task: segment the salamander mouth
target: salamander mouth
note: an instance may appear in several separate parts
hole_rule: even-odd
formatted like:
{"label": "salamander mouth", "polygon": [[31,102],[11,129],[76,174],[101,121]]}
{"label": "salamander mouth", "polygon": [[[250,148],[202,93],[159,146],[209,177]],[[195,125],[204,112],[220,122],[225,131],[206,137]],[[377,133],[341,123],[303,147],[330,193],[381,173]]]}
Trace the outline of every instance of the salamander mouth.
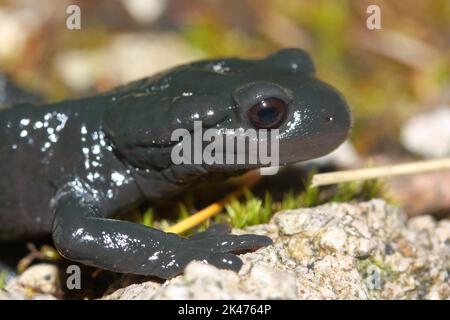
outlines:
{"label": "salamander mouth", "polygon": [[327,137],[320,134],[311,136],[304,140],[296,139],[292,141],[287,141],[284,146],[280,151],[280,163],[284,165],[305,161],[324,156],[330,153],[336,149],[346,140],[348,136],[347,132],[334,132]]}

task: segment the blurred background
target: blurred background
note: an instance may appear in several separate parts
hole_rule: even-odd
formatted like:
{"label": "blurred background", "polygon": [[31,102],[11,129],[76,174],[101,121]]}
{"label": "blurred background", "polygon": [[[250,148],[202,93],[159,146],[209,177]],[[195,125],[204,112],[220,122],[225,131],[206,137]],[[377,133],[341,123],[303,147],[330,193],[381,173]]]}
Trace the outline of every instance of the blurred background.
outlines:
{"label": "blurred background", "polygon": [[[175,65],[202,58],[228,56],[259,57],[283,47],[301,47],[310,52],[316,63],[319,77],[339,89],[347,99],[352,109],[354,123],[350,141],[340,158],[339,168],[361,167],[369,162],[379,164],[427,158],[450,156],[450,0],[390,0],[320,0],[316,1],[294,0],[105,0],[94,1],[40,0],[0,0],[0,70],[21,87],[36,93],[49,100],[80,96],[110,89],[116,85],[147,76]],[[428,212],[450,212],[450,175],[441,173],[395,179],[390,182],[397,196],[413,215]],[[81,7],[81,30],[66,29],[67,8],[71,3]],[[367,7],[374,4],[381,8],[381,30],[368,30],[366,23],[368,18]]]}

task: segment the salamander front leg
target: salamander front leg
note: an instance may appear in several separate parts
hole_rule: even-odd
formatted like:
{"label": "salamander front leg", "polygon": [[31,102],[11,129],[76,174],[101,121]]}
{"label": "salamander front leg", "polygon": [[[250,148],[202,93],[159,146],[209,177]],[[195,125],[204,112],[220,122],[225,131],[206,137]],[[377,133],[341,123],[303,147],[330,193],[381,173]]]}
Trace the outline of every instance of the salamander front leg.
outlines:
{"label": "salamander front leg", "polygon": [[97,207],[95,201],[84,192],[82,196],[78,193],[65,192],[58,200],[55,211],[55,218],[53,226],[53,239],[56,247],[61,254],[68,259],[89,265],[122,273],[130,273],[155,276],[167,279],[182,273],[186,265],[193,260],[203,261],[221,268],[239,270],[242,264],[241,260],[230,252],[253,249],[272,244],[270,238],[254,235],[245,235],[239,236],[227,234],[230,230],[225,226],[214,227],[190,238],[184,238],[172,233],[168,233],[131,222],[103,218],[101,208]]}

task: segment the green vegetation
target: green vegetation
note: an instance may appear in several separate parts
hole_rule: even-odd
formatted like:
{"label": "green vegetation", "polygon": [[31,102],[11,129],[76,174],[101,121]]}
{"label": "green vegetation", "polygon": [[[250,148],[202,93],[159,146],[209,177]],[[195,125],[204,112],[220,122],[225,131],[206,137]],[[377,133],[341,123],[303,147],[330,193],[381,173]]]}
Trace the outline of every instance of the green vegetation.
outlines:
{"label": "green vegetation", "polygon": [[300,208],[306,208],[316,206],[328,202],[367,201],[376,198],[381,198],[391,203],[394,202],[385,189],[384,184],[379,180],[367,180],[369,181],[346,183],[338,185],[333,192],[325,192],[325,190],[310,186],[310,183],[306,184],[305,190],[298,195],[291,191],[286,193],[280,202],[273,202],[270,193],[267,192],[264,200],[254,196],[251,192],[247,191],[243,200],[233,199],[231,203],[226,206],[226,214],[232,226],[238,228],[243,228],[247,226],[258,224],[267,223],[273,215],[275,213],[281,210],[286,210]]}
{"label": "green vegetation", "polygon": [[315,187],[311,187],[310,182],[306,183],[308,184],[304,184],[305,188],[305,191],[297,195],[296,195],[291,191],[287,192],[284,196],[280,204],[276,209],[282,210],[286,210],[298,208],[312,207],[318,205],[322,203],[320,195],[320,189]]}
{"label": "green vegetation", "polygon": [[[319,188],[311,186],[311,179],[314,174],[314,171],[307,180],[302,182],[304,187],[304,191],[299,193],[295,193],[291,191],[286,192],[280,201],[274,201],[270,192],[266,192],[263,198],[253,194],[250,190],[246,189],[242,198],[233,198],[225,207],[223,211],[212,219],[206,221],[194,231],[201,231],[208,227],[211,223],[229,223],[235,228],[243,228],[253,225],[268,223],[271,218],[277,211],[312,207],[329,202],[338,202],[367,201],[376,198],[380,198],[394,204],[395,202],[386,190],[385,186],[381,180],[372,180],[357,182],[344,183],[335,187]],[[177,204],[175,216],[175,223],[185,219],[196,211],[192,194],[188,194],[185,199]],[[145,225],[163,229],[174,223],[174,221],[170,221],[165,219],[155,221],[155,209],[149,208],[138,221]]]}
{"label": "green vegetation", "polygon": [[0,271],[0,289],[4,288],[6,284],[6,280],[8,277],[8,272],[4,271]]}
{"label": "green vegetation", "polygon": [[247,189],[245,192],[245,199],[242,201],[235,199],[225,206],[226,213],[232,226],[236,228],[241,228],[252,225],[267,223],[272,215],[272,197],[267,191],[263,200],[256,197]]}
{"label": "green vegetation", "polygon": [[154,223],[154,212],[153,208],[150,207],[144,212],[142,216],[142,221],[141,219],[140,223],[148,227],[152,227]]}
{"label": "green vegetation", "polygon": [[389,194],[386,189],[383,182],[380,180],[375,179],[359,182],[353,182],[345,183],[338,185],[336,190],[332,197],[328,201],[337,202],[360,201],[367,201],[371,199],[380,198],[385,200],[390,203],[396,203],[393,199]]}

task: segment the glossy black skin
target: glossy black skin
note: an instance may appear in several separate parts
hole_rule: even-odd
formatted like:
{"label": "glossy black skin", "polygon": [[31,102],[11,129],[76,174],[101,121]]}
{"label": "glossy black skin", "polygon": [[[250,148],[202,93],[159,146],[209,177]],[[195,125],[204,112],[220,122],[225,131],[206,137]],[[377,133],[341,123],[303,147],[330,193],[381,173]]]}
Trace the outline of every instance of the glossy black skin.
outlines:
{"label": "glossy black skin", "polygon": [[150,275],[168,279],[180,273],[191,260],[201,260],[222,268],[239,270],[243,262],[231,252],[263,247],[271,244],[270,238],[253,235],[231,236],[229,226],[219,225],[187,238],[129,222],[107,218],[143,202],[150,202],[167,198],[205,180],[227,178],[259,165],[172,165],[170,154],[173,144],[170,140],[171,132],[177,128],[193,129],[193,120],[202,120],[205,127],[226,128],[253,128],[246,111],[263,98],[275,97],[287,102],[289,111],[280,128],[280,162],[284,164],[315,158],[329,153],[346,139],[350,126],[350,116],[345,102],[337,91],[314,77],[314,67],[308,55],[300,49],[286,49],[260,60],[223,59],[197,62],[179,67],[96,96],[36,106],[31,104],[15,105],[0,111],[0,150],[2,157],[0,163],[0,233],[4,238],[36,236],[52,232],[54,243],[59,252],[68,259],[117,272]]}

